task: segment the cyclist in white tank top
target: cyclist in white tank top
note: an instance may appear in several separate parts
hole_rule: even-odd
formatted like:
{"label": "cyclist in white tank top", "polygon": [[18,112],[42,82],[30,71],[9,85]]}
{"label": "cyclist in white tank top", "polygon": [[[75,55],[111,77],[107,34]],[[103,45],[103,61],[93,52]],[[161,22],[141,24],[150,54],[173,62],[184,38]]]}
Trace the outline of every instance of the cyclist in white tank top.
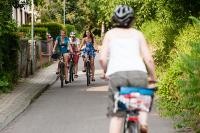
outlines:
{"label": "cyclist in white tank top", "polygon": [[[109,89],[112,105],[108,107],[108,116],[111,116],[110,126],[109,133],[120,133],[123,124],[124,116],[124,112],[113,113],[113,97],[114,93],[118,91],[116,87],[127,85],[142,87],[146,87],[148,82],[147,77],[152,81],[156,81],[155,71],[155,67],[153,59],[148,47],[147,43],[144,37],[143,33],[131,27],[132,23],[134,19],[133,13],[133,9],[131,7],[119,5],[116,9],[112,18],[116,28],[112,29],[106,33],[103,40],[103,44],[100,57],[100,63],[102,67],[106,73],[106,75],[109,79]],[[140,112],[139,116],[141,127],[141,133],[147,133],[147,112]]]}

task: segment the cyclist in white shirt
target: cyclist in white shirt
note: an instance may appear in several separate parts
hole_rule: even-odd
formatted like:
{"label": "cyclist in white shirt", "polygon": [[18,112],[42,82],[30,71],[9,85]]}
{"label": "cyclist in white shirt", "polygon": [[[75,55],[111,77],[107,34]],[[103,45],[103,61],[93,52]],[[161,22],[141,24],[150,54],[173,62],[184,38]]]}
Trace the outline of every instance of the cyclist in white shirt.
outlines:
{"label": "cyclist in white shirt", "polygon": [[75,34],[76,36],[75,32],[71,32],[70,35],[70,44],[72,48],[74,54],[73,57],[75,72],[74,78],[78,78],[78,73],[77,75],[78,70],[78,66],[79,56],[80,55],[79,50],[80,40],[77,38],[76,38]]}
{"label": "cyclist in white shirt", "polygon": [[[148,47],[147,43],[144,37],[143,33],[134,28],[131,28],[134,18],[134,12],[132,8],[124,5],[119,5],[115,10],[112,19],[114,24],[114,28],[108,31],[105,35],[103,41],[103,46],[101,52],[100,63],[105,72],[106,70],[106,75],[109,79],[109,92],[110,104],[108,108],[108,114],[111,118],[110,124],[109,133],[120,133],[126,113],[122,111],[113,112],[114,102],[114,95],[118,90],[116,89],[120,86],[128,86],[143,87],[147,87],[148,83],[148,76],[150,81],[156,81],[155,71],[155,67],[153,59]],[[139,121],[141,125],[141,133],[147,133],[147,112],[140,111],[139,116]]]}

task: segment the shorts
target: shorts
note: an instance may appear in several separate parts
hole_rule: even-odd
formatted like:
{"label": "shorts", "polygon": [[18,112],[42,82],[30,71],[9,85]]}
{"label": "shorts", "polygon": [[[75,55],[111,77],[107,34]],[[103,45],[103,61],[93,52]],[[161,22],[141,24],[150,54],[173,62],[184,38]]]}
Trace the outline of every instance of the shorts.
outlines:
{"label": "shorts", "polygon": [[79,58],[79,54],[77,52],[74,56],[73,54],[73,60],[75,64],[78,64]]}
{"label": "shorts", "polygon": [[69,55],[69,53],[59,53],[59,57],[61,58],[63,54],[64,57],[68,57]]}
{"label": "shorts", "polygon": [[120,117],[124,117],[126,116],[126,112],[124,111],[118,111],[115,113],[113,112],[114,108],[114,96],[117,91],[118,93],[118,88],[121,86],[127,86],[142,87],[146,87],[147,85],[147,74],[146,72],[138,71],[119,71],[121,72],[117,72],[109,76],[109,95],[108,93],[109,98],[108,98],[109,100],[107,116],[110,117],[115,116]]}

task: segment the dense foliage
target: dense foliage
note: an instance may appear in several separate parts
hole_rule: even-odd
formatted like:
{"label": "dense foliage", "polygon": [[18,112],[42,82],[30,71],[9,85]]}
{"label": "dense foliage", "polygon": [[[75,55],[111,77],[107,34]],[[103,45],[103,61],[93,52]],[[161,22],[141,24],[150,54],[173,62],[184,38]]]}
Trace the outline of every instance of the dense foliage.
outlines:
{"label": "dense foliage", "polygon": [[18,39],[19,39],[17,35],[15,33],[17,30],[16,23],[12,21],[11,17],[12,11],[12,6],[11,6],[13,1],[9,0],[1,0],[0,3],[0,39],[1,37],[0,42],[0,91],[7,91],[12,87],[12,83],[13,83],[16,81],[17,77],[16,73],[17,71],[17,57]]}
{"label": "dense foliage", "polygon": [[199,98],[200,90],[199,85],[200,81],[199,74],[200,48],[199,50],[200,42],[199,44],[200,38],[200,27],[196,25],[190,25],[185,26],[180,32],[180,33],[177,37],[174,42],[176,46],[171,53],[172,60],[169,67],[161,79],[160,85],[159,96],[160,97],[159,102],[159,107],[164,115],[171,116],[176,118],[179,127],[191,126],[197,129],[199,128],[198,124],[199,124],[199,111],[200,102]]}

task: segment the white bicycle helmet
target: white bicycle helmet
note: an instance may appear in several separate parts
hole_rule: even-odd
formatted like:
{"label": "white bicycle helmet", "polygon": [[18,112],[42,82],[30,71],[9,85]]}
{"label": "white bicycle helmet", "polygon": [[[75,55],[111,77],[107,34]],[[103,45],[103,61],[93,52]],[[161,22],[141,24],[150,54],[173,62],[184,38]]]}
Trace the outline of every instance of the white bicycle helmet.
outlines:
{"label": "white bicycle helmet", "polygon": [[75,32],[71,32],[70,35],[71,36],[75,36],[76,33]]}
{"label": "white bicycle helmet", "polygon": [[115,10],[112,18],[114,22],[119,24],[122,25],[126,26],[132,21],[134,16],[134,12],[132,8],[128,6],[124,5],[121,5],[117,6]]}

